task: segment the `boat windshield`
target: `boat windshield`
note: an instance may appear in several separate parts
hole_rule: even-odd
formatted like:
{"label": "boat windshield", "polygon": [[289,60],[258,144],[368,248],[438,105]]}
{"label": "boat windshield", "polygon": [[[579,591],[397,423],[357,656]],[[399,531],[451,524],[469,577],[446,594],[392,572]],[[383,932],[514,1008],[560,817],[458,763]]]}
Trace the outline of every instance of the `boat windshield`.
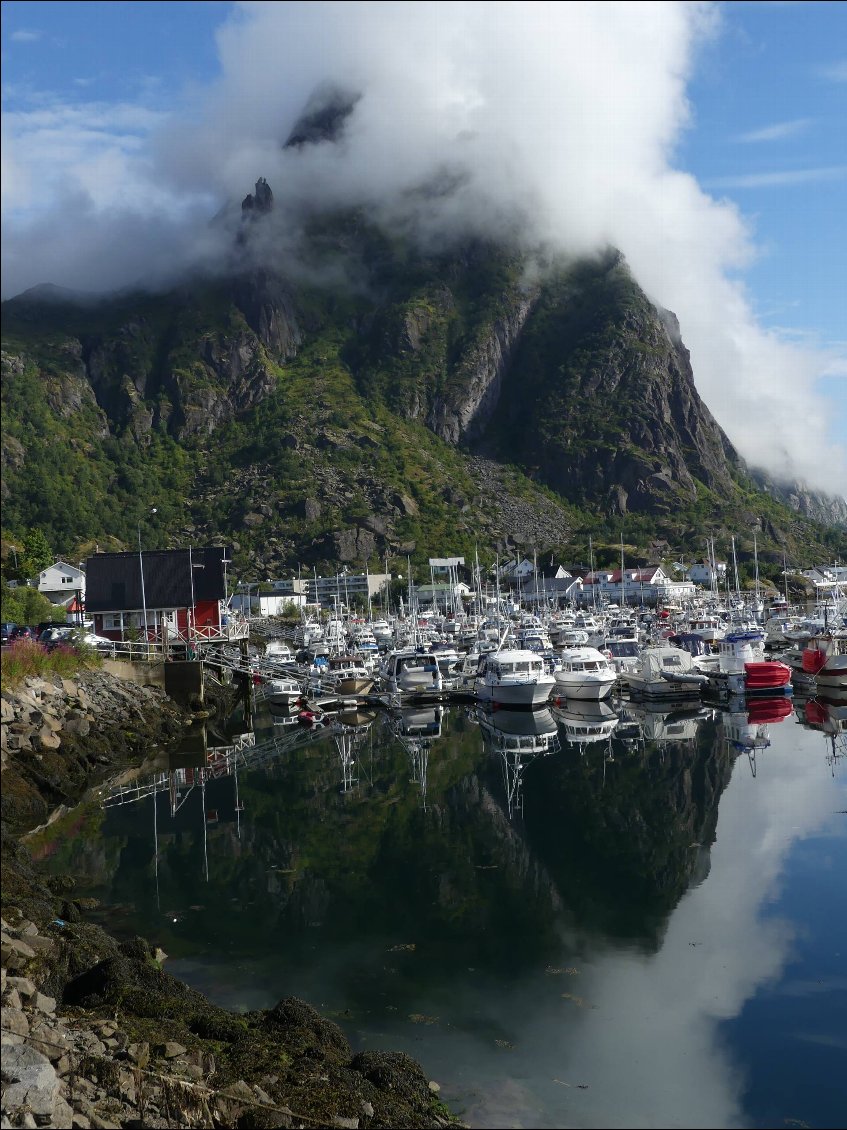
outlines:
{"label": "boat windshield", "polygon": [[637,657],[639,653],[638,646],[634,641],[607,641],[607,650],[615,657]]}

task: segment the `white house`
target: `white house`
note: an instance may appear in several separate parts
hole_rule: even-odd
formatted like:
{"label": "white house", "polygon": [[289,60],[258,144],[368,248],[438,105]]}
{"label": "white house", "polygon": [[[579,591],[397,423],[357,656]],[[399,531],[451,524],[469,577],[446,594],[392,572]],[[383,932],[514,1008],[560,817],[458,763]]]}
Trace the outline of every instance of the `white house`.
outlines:
{"label": "white house", "polygon": [[588,604],[597,598],[617,602],[654,604],[689,599],[694,595],[694,585],[689,581],[674,581],[668,578],[661,566],[650,566],[644,569],[624,569],[622,578],[621,570],[595,572],[586,576],[583,583],[583,600]]}
{"label": "white house", "polygon": [[727,562],[716,562],[714,570],[710,564],[702,563],[695,563],[687,571],[688,580],[695,584],[707,585],[711,586],[714,581],[720,585],[726,577],[727,567]]}
{"label": "white house", "polygon": [[83,570],[66,562],[59,560],[32,579],[31,584],[35,587],[55,605],[68,606],[75,598],[84,605],[85,596],[86,576]]}
{"label": "white house", "polygon": [[510,581],[515,581],[519,583],[534,574],[535,570],[535,566],[532,560],[525,558],[521,560],[508,560],[499,566],[499,573],[500,577]]}

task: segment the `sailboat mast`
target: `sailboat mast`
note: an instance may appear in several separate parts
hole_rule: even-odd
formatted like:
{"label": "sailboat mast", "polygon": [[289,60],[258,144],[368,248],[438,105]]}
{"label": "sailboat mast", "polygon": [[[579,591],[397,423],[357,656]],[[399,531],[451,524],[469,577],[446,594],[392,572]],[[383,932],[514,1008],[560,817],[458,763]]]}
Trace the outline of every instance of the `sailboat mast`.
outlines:
{"label": "sailboat mast", "polygon": [[624,564],[624,552],[623,535],[621,532],[621,584],[620,588],[621,594],[621,606],[624,610],[626,606],[626,582]]}

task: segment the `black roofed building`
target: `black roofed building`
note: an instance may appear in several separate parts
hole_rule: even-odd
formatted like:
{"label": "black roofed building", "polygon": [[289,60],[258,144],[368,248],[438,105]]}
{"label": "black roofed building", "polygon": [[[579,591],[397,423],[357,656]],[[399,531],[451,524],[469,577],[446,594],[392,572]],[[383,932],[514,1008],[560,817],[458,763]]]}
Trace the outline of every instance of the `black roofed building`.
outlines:
{"label": "black roofed building", "polygon": [[232,557],[228,547],[214,547],[97,554],[86,560],[86,613],[94,618],[94,633],[116,641],[131,639],[189,644],[247,637],[248,624],[228,610],[226,602],[226,569]]}

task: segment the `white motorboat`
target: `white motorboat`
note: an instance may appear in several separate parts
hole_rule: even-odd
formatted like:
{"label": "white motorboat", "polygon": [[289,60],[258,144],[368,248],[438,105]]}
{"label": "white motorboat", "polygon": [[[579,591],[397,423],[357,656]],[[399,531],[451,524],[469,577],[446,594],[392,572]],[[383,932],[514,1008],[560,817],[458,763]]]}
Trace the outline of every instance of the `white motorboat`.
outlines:
{"label": "white motorboat", "polygon": [[638,666],[621,675],[634,696],[648,698],[680,699],[687,698],[708,682],[708,677],[697,670],[690,652],[666,643],[645,648],[641,654]]}
{"label": "white motorboat", "polygon": [[277,640],[269,640],[265,648],[264,658],[268,661],[275,665],[287,665],[294,662],[294,658],[289,646],[285,641]]}
{"label": "white motorboat", "polygon": [[276,707],[280,707],[291,710],[303,696],[304,692],[301,684],[293,678],[277,677],[262,680],[256,687],[256,699]]}
{"label": "white motorboat", "polygon": [[421,695],[441,692],[443,685],[442,675],[436,657],[431,651],[410,648],[393,650],[386,655],[380,670],[381,677],[386,689],[392,693],[403,693]]}
{"label": "white motorboat", "polygon": [[537,707],[546,703],[555,684],[554,676],[547,672],[543,658],[532,651],[520,649],[502,649],[484,655],[474,681],[473,693],[480,702],[489,702],[503,706],[516,706]]}
{"label": "white motorboat", "polygon": [[567,697],[576,699],[599,700],[606,697],[611,691],[617,679],[617,673],[607,658],[595,648],[585,647],[564,649],[560,656],[560,668],[553,674],[557,690]]}

